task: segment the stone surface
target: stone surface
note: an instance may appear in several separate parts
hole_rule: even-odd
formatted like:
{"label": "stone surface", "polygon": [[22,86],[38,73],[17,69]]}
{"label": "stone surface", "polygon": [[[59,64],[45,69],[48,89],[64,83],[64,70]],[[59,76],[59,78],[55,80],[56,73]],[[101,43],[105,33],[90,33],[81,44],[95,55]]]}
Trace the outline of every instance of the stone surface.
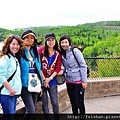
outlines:
{"label": "stone surface", "polygon": [[105,79],[95,80],[89,80],[88,83],[88,87],[86,89],[85,95],[85,99],[91,98],[106,97],[104,96],[119,95],[120,93],[120,79],[119,77],[117,78],[110,79],[106,78],[108,79],[103,78]]}
{"label": "stone surface", "polygon": [[[88,82],[88,87],[86,88],[85,95],[85,99],[90,99],[103,97],[107,96],[120,95],[120,77],[116,77],[114,78],[110,78],[96,79],[98,80],[93,79],[89,79]],[[64,110],[70,106],[70,103],[66,88],[66,84],[65,84],[58,86],[59,96],[59,100],[60,112],[64,111]],[[17,106],[17,113],[25,113],[25,110],[24,105],[22,101],[21,100]],[[42,111],[41,102],[38,102],[36,105],[36,112],[39,113],[43,113]],[[50,101],[49,102],[50,111],[52,114],[52,107]],[[2,110],[0,110],[1,114],[2,112]]]}

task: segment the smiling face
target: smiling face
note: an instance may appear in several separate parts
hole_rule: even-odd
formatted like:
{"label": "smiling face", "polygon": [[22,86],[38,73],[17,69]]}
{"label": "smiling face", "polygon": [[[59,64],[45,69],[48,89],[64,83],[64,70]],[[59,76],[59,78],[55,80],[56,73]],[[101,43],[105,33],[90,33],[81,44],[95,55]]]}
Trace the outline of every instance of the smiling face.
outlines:
{"label": "smiling face", "polygon": [[70,46],[69,43],[68,39],[65,39],[60,42],[60,43],[63,50],[65,50]]}
{"label": "smiling face", "polygon": [[55,45],[55,39],[53,38],[49,38],[46,42],[47,46],[51,48],[53,48]]}
{"label": "smiling face", "polygon": [[10,44],[9,48],[11,53],[14,55],[19,51],[20,47],[20,46],[17,40],[14,38]]}
{"label": "smiling face", "polygon": [[27,42],[29,46],[32,46],[34,43],[34,38],[35,40],[34,36],[30,35],[27,35],[24,39],[24,40],[27,45]]}

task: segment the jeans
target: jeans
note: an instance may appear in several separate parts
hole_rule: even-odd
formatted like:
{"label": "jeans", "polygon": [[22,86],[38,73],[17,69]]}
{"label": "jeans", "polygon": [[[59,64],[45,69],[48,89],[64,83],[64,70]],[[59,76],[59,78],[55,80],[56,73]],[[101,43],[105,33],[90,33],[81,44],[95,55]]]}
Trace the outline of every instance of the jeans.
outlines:
{"label": "jeans", "polygon": [[3,111],[4,116],[3,114],[3,116],[4,120],[14,120],[14,115],[16,112],[16,101],[18,96],[17,95],[13,96],[5,95],[1,95],[1,104]]}
{"label": "jeans", "polygon": [[[54,115],[56,120],[59,120],[59,114],[58,116],[59,112],[59,107],[58,98],[58,94],[57,85],[53,85],[55,86],[51,86],[48,88],[43,87],[42,102],[42,107],[43,111],[45,114],[49,114],[48,99],[48,92],[50,97],[50,98],[53,110]],[[50,116],[46,115],[48,119],[47,120],[50,118],[48,117]]]}
{"label": "jeans", "polygon": [[67,91],[69,96],[72,108],[72,111],[74,115],[78,115],[78,109],[80,111],[80,115],[85,115],[85,111],[84,98],[84,90],[82,86],[82,84],[74,84],[66,83],[67,87]]}
{"label": "jeans", "polygon": [[27,87],[24,87],[22,88],[21,97],[25,105],[26,110],[26,114],[23,119],[24,120],[34,120],[35,118],[34,119],[35,115],[34,117],[35,111],[35,106],[37,102],[38,94],[38,93],[33,92],[29,92],[27,89]]}

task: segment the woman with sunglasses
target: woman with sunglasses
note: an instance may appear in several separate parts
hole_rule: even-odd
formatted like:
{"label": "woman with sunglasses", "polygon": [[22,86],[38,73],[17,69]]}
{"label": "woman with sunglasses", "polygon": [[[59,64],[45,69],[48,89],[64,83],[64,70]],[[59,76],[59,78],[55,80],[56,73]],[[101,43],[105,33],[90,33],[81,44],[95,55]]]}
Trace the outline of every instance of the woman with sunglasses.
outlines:
{"label": "woman with sunglasses", "polygon": [[[21,90],[22,86],[20,72],[20,67],[18,61],[18,60],[22,54],[22,45],[23,41],[22,40],[19,36],[15,35],[12,35],[5,39],[5,40],[2,48],[0,62],[0,80],[1,92],[0,90],[1,97],[0,99],[3,112],[3,114],[4,120],[14,120],[14,115],[16,112],[16,102],[18,95],[22,94],[21,93]],[[12,74],[13,76],[8,83],[8,81],[7,81]],[[14,76],[13,74],[14,72]]]}
{"label": "woman with sunglasses", "polygon": [[38,77],[42,86],[43,83],[42,80],[41,65],[40,58],[37,51],[37,45],[38,43],[36,38],[36,34],[31,30],[27,30],[25,31],[24,31],[21,37],[24,41],[24,43],[26,46],[26,47],[23,52],[24,52],[22,57],[21,57],[19,61],[20,63],[21,72],[22,88],[21,96],[25,106],[26,110],[26,114],[23,119],[24,120],[35,120],[35,115],[34,117],[35,111],[35,106],[37,102],[38,94],[37,92],[30,92],[28,89],[28,82],[31,71],[32,71],[32,74],[35,75],[37,74]]}

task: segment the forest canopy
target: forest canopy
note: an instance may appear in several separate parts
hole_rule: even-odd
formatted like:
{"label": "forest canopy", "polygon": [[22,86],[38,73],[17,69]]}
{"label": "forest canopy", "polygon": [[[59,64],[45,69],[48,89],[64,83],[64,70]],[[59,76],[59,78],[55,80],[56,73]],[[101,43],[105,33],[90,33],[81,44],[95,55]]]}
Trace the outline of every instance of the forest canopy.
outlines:
{"label": "forest canopy", "polygon": [[8,30],[3,28],[0,28],[0,41],[2,41],[10,34],[16,34],[21,36],[22,32],[27,29],[32,29],[37,35],[37,37],[38,41],[42,41],[44,44],[44,37],[46,33],[50,33],[52,32],[56,34],[56,37],[59,42],[59,40],[60,36],[64,34],[69,34],[72,39],[73,44],[78,46],[78,45],[82,47],[83,49],[83,53],[85,57],[106,57],[114,56],[115,57],[120,55],[120,50],[119,52],[120,44],[120,21],[99,21],[101,22],[89,23],[73,26],[57,26],[49,27],[51,26],[43,27],[39,27],[21,28],[12,30]]}

